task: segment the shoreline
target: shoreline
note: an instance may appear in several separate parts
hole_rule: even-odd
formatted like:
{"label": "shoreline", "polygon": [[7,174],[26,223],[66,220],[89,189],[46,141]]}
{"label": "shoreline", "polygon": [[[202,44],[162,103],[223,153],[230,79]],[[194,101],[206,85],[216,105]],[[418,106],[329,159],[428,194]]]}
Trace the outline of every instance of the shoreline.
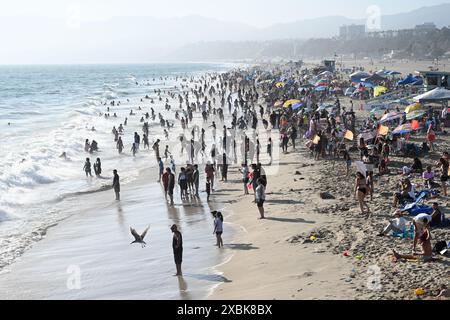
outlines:
{"label": "shoreline", "polygon": [[[306,202],[293,200],[289,194],[298,193],[278,182],[286,181],[286,177],[292,176],[290,180],[295,179],[296,188],[307,188],[308,177],[309,173],[302,170],[301,176],[295,176],[296,169],[301,171],[302,165],[312,163],[311,159],[304,158],[298,150],[284,157],[280,164],[281,169],[278,176],[268,176],[267,207],[266,220],[259,221],[256,205],[251,203],[252,195],[245,197],[225,208],[224,215],[229,217],[231,223],[239,225],[239,230],[232,239],[232,242],[240,244],[242,248],[236,252],[230,260],[222,265],[219,270],[233,282],[220,284],[208,299],[212,300],[245,299],[251,298],[264,300],[283,299],[350,299],[355,298],[348,282],[343,281],[351,272],[351,264],[337,256],[322,253],[322,248],[318,247],[312,253],[310,248],[290,243],[290,238],[302,233],[312,233],[316,230],[330,223],[330,218],[308,212]],[[237,191],[223,199],[228,199],[239,196],[242,191]],[[298,177],[302,177],[306,180],[297,180]],[[279,264],[284,266],[280,271]],[[236,173],[233,169],[233,179]]]}

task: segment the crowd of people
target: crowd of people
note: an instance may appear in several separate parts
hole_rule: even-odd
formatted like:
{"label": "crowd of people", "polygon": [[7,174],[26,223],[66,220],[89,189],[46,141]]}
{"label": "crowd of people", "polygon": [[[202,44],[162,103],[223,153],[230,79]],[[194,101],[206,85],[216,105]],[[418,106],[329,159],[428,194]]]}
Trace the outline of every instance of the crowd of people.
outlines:
{"label": "crowd of people", "polygon": [[[266,159],[264,166],[272,166],[275,148],[273,141],[279,141],[282,153],[295,152],[302,143],[309,149],[311,157],[318,161],[324,160],[343,161],[347,178],[356,169],[354,192],[357,205],[363,216],[367,218],[374,215],[374,208],[370,208],[369,203],[379,191],[374,187],[381,176],[392,174],[403,178],[399,190],[393,190],[394,218],[379,235],[406,233],[406,220],[411,214],[405,208],[410,204],[414,204],[420,193],[420,188],[428,190],[427,198],[434,197],[440,193],[446,197],[449,166],[449,154],[444,150],[438,162],[430,163],[423,169],[424,155],[436,154],[439,147],[436,142],[438,136],[445,133],[442,125],[444,113],[430,107],[418,121],[421,130],[401,136],[384,129],[410,123],[404,115],[387,122],[380,121],[389,111],[378,117],[355,108],[353,99],[343,106],[343,96],[330,89],[318,91],[311,83],[313,79],[320,77],[322,70],[275,66],[268,71],[266,67],[257,67],[220,74],[208,74],[196,79],[184,79],[180,88],[172,91],[155,91],[160,102],[164,102],[162,94],[166,94],[165,111],[175,115],[173,120],[156,112],[152,106],[149,113],[140,108],[143,138],[135,131],[131,152],[136,157],[141,148],[150,150],[149,136],[163,136],[168,142],[161,156],[161,139],[154,140],[152,148],[159,179],[169,206],[175,206],[175,189],[179,189],[179,198],[183,205],[200,199],[200,189],[203,184],[208,203],[219,183],[227,183],[230,166],[235,166],[242,175],[243,190],[244,196],[252,193],[260,219],[265,219],[267,214],[264,207],[268,180],[261,162]],[[418,242],[422,245],[422,257],[429,262],[432,253],[430,227],[443,227],[449,222],[437,202],[428,213],[420,213],[411,220],[414,231],[414,253]],[[112,129],[115,146],[120,154],[124,151],[123,137],[128,121],[127,117],[123,123]],[[403,153],[408,156],[410,151],[414,152],[412,164],[403,166],[397,175],[391,159]],[[218,248],[223,247],[223,214],[215,214],[214,228]],[[334,87],[348,85],[348,79],[340,72],[328,72],[327,77]],[[176,230],[174,240],[174,251],[178,274],[182,274],[180,252],[175,249],[180,247],[181,235]],[[120,200],[120,187],[118,175],[115,169],[113,185],[117,200]],[[261,132],[265,132],[267,137],[266,155],[262,155]],[[175,159],[179,154],[179,159],[187,159],[186,164],[176,170]],[[90,144],[86,139],[86,152],[98,151],[98,146]],[[150,121],[160,124],[159,132],[150,132]],[[84,167],[86,175],[91,175],[90,162],[88,158]],[[412,257],[392,251],[395,259]],[[95,171],[100,175],[102,170],[99,158]],[[421,181],[424,185],[412,184],[413,179]],[[145,99],[154,104],[153,98],[146,96],[141,102]],[[360,107],[366,103],[362,100],[357,100]],[[137,115],[132,110],[128,116]],[[121,103],[110,104],[111,108]],[[409,141],[420,141],[419,145]]]}

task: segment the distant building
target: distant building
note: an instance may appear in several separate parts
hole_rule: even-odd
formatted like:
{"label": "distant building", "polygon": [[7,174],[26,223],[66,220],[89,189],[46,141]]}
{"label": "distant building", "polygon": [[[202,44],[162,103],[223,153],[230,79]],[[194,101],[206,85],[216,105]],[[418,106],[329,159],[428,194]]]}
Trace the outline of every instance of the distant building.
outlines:
{"label": "distant building", "polygon": [[416,25],[415,28],[416,30],[425,31],[433,31],[437,28],[435,24],[431,22],[427,22],[429,23],[424,23],[420,25]]}
{"label": "distant building", "polygon": [[357,25],[353,24],[351,25],[345,25],[340,27],[339,31],[339,35],[340,39],[347,40],[353,40],[363,38],[366,36],[366,26],[364,25]]}

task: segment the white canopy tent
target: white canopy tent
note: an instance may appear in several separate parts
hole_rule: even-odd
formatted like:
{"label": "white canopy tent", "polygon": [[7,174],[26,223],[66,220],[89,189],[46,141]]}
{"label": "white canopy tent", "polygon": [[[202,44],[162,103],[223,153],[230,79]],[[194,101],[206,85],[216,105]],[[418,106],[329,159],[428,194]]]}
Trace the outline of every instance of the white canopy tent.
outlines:
{"label": "white canopy tent", "polygon": [[418,96],[414,97],[413,100],[417,102],[440,102],[449,101],[450,99],[450,90],[448,90],[444,88],[437,88],[435,89]]}

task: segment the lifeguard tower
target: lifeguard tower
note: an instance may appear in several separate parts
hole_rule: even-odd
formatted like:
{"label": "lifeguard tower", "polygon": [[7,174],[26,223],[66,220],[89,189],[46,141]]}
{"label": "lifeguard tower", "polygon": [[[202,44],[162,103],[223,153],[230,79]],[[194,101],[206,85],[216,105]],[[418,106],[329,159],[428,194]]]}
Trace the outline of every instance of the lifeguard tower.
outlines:
{"label": "lifeguard tower", "polygon": [[420,75],[424,80],[424,88],[428,91],[435,89],[439,87],[450,89],[450,72],[436,71],[416,71],[416,73]]}
{"label": "lifeguard tower", "polygon": [[324,60],[323,63],[324,67],[325,65],[326,70],[331,72],[335,72],[336,68],[336,61],[334,60]]}

